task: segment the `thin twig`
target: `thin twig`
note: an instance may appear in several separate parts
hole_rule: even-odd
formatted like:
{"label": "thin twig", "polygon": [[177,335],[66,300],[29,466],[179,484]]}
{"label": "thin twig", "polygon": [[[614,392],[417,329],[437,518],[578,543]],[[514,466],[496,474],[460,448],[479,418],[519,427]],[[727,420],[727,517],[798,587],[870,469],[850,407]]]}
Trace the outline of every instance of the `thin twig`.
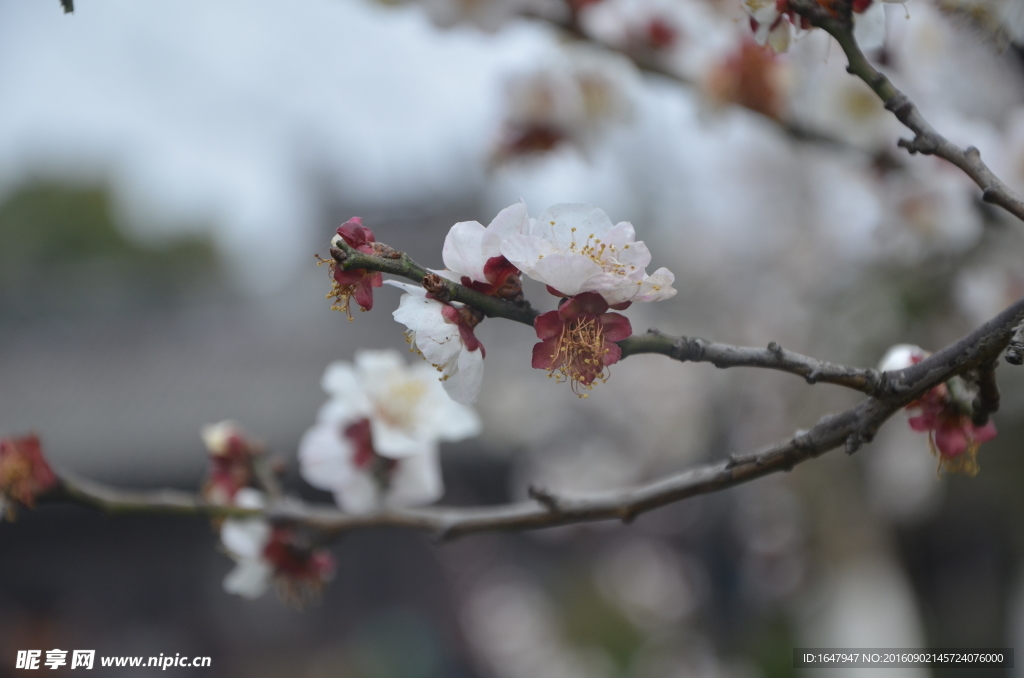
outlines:
{"label": "thin twig", "polygon": [[641,353],[659,353],[684,362],[706,362],[720,368],[745,366],[778,370],[801,376],[810,384],[821,382],[840,385],[871,395],[876,392],[881,382],[881,376],[877,370],[850,367],[826,362],[783,349],[777,342],[771,342],[765,349],[724,344],[693,337],[674,337],[652,329],[645,335],[636,335],[619,342],[624,357]]}
{"label": "thin twig", "polygon": [[836,4],[831,11],[814,0],[790,0],[789,7],[809,20],[812,25],[822,28],[836,39],[848,59],[848,72],[860,78],[873,90],[886,107],[915,135],[913,139],[900,139],[898,144],[912,154],[919,153],[941,157],[960,168],[981,188],[983,200],[1001,207],[1024,221],[1024,200],[993,173],[981,159],[980,152],[974,147],[961,148],[949,141],[926,121],[913,102],[869,62],[854,39],[848,5],[844,12],[839,12]]}

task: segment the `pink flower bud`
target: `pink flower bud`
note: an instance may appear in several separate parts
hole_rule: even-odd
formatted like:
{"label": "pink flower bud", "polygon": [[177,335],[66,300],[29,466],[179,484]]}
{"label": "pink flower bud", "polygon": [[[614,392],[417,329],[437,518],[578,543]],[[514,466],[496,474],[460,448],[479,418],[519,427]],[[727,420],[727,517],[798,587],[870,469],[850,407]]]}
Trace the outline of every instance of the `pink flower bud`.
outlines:
{"label": "pink flower bud", "polygon": [[36,497],[57,485],[57,478],[43,456],[39,439],[34,433],[20,437],[0,439],[0,495],[31,508]]}

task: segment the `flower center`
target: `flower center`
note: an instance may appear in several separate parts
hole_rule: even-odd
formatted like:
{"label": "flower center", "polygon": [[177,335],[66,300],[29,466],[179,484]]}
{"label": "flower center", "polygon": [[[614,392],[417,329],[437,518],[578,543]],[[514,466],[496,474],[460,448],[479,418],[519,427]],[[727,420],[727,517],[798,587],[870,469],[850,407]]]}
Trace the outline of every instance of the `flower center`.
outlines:
{"label": "flower center", "polygon": [[[622,276],[626,276],[637,270],[635,265],[626,266],[617,259],[619,251],[615,245],[604,243],[592,233],[588,235],[582,245],[578,245],[575,239],[576,226],[570,229],[574,235],[569,247],[569,251],[589,258],[600,266],[606,272]],[[622,249],[628,249],[630,244],[625,244]]]}
{"label": "flower center", "polygon": [[376,404],[376,413],[384,422],[390,426],[407,430],[412,429],[417,419],[417,409],[427,390],[426,386],[421,380],[403,379],[398,379],[391,382]]}
{"label": "flower center", "polygon": [[331,284],[331,288],[325,298],[333,300],[331,310],[344,312],[351,323],[354,319],[350,309],[350,302],[355,293],[356,288],[356,284],[341,284],[334,278],[337,270],[337,263],[333,260],[320,258],[317,254],[317,266],[325,264],[329,264],[329,273],[332,280]]}
{"label": "flower center", "polygon": [[603,327],[596,317],[581,316],[566,323],[563,327],[553,356],[549,376],[555,376],[558,382],[571,381],[573,390],[579,397],[586,398],[587,394],[580,394],[580,386],[590,390],[594,381],[599,379],[603,382],[608,379],[603,357],[610,351],[605,346]]}

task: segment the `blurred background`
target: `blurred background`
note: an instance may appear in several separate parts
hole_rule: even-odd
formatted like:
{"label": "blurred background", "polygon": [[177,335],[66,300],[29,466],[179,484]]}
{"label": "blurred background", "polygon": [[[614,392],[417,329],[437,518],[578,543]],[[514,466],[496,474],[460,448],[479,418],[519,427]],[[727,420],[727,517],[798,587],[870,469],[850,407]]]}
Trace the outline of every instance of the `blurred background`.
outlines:
{"label": "blurred background", "polygon": [[[318,384],[324,366],[363,347],[404,347],[402,328],[389,317],[400,293],[383,288],[373,311],[350,322],[329,310],[327,271],[314,265],[337,225],[356,214],[383,240],[429,266],[440,266],[442,238],[455,221],[489,219],[522,197],[534,216],[557,202],[590,202],[634,225],[660,265],[676,273],[676,298],[626,312],[637,332],[650,327],[738,344],[781,345],[822,359],[872,367],[894,342],[939,349],[1024,294],[1024,226],[980,201],[976,187],[942,161],[896,152],[900,128],[861,83],[845,75],[841,51],[813,31],[778,58],[753,45],[740,0],[437,0],[380,4],[369,0],[137,3],[120,0],[80,0],[71,16],[53,2],[0,2],[0,435],[38,431],[56,468],[123,486],[198,488],[207,462],[198,431],[203,424],[234,418],[289,463],[288,487],[305,498],[330,501],[302,484],[295,472],[295,446],[325,397]],[[480,535],[441,545],[410,531],[378,530],[347,534],[333,548],[339,571],[319,604],[299,612],[268,596],[253,603],[225,594],[220,582],[232,566],[210,525],[196,519],[109,516],[48,505],[0,525],[0,676],[12,675],[17,649],[96,649],[98,655],[209,655],[215,676],[587,678],[776,678],[829,673],[792,669],[792,647],[1011,647],[1024,639],[1023,372],[1003,364],[999,438],[983,446],[978,477],[939,477],[925,438],[896,417],[855,457],[835,452],[789,473],[652,512],[631,525],[599,524],[517,535]],[[768,444],[858,401],[852,393],[785,375],[670,363],[658,356],[630,357],[584,402],[525,365],[535,337],[528,327],[491,320],[476,330],[488,350],[480,438],[444,448],[445,504],[485,504],[521,499],[529,482],[567,491],[618,487]],[[1007,183],[1024,190],[1024,4],[1019,0],[915,0],[887,7],[886,45],[871,55],[950,140],[974,146]],[[528,287],[535,306],[552,309],[555,299]],[[888,676],[963,675],[913,669]]]}

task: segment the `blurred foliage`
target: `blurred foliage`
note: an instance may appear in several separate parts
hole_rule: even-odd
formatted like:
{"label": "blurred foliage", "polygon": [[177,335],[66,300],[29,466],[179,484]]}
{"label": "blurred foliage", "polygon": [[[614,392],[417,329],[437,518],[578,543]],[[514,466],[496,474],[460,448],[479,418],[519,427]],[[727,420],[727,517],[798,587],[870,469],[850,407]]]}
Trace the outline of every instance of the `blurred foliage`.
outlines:
{"label": "blurred foliage", "polygon": [[120,228],[110,193],[104,186],[82,187],[35,181],[9,193],[0,206],[0,314],[35,315],[91,310],[170,306],[196,288],[208,287],[217,276],[217,256],[208,240],[185,236],[159,245],[143,244],[131,238]]}
{"label": "blurred foliage", "polygon": [[574,645],[581,647],[598,647],[605,651],[620,670],[627,667],[645,639],[626,617],[600,594],[588,576],[572,576],[564,579],[556,589],[567,639]]}

